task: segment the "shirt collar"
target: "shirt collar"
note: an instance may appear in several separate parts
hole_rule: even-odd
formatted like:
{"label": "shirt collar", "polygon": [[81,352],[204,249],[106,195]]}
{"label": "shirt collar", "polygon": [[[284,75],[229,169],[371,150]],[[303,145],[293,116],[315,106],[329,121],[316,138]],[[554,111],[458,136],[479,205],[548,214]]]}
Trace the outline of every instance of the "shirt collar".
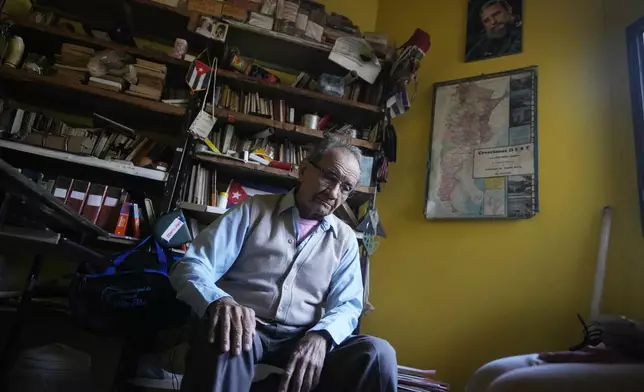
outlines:
{"label": "shirt collar", "polygon": [[[295,203],[295,195],[294,197],[295,190],[293,189],[283,196],[280,202],[278,211],[280,215],[281,214],[288,210],[292,209],[298,214],[297,217],[299,217],[299,213],[297,210]],[[322,230],[327,231],[330,229],[332,230],[335,237],[337,238],[338,234],[337,224],[337,219],[333,214],[325,217],[321,222],[321,226]]]}

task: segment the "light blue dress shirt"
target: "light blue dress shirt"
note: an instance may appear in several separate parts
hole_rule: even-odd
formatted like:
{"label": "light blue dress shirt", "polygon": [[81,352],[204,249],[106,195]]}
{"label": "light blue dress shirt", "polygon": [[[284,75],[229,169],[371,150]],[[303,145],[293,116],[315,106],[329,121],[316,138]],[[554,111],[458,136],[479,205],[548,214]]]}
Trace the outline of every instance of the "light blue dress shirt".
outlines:
{"label": "light blue dress shirt", "polygon": [[[216,285],[237,260],[250,226],[250,204],[242,203],[226,213],[195,239],[183,258],[172,268],[171,281],[178,294],[177,298],[187,303],[202,318],[209,304],[223,297],[230,296]],[[326,331],[331,337],[336,345],[341,343],[355,330],[363,308],[363,286],[358,243],[354,240],[342,257],[338,266],[333,273],[324,308],[324,314],[309,331]],[[297,245],[297,255],[306,248],[312,238],[321,235],[330,230],[337,232],[338,219],[332,215],[324,218],[312,232]],[[299,214],[295,205],[293,191],[285,195],[280,206],[280,213],[292,211],[293,227],[297,230]],[[269,322],[273,320],[262,320]]]}

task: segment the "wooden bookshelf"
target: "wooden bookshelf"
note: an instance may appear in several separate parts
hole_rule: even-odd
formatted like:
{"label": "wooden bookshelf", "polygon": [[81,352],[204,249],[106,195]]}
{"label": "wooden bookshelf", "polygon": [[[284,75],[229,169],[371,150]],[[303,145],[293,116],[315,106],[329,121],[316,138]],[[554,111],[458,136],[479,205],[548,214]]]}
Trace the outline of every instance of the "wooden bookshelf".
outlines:
{"label": "wooden bookshelf", "polygon": [[259,164],[252,163],[207,153],[199,153],[194,157],[200,161],[214,164],[218,166],[246,170],[257,174],[261,174],[269,176],[275,176],[293,180],[297,180],[298,176],[298,173],[294,171],[289,171]]}
{"label": "wooden bookshelf", "polygon": [[244,75],[239,73],[222,69],[218,71],[218,77],[229,80],[242,82],[246,84],[264,89],[271,89],[273,92],[306,97],[352,108],[359,109],[369,112],[376,113],[381,113],[380,107],[351,100],[332,96],[311,90],[299,88],[281,84],[270,84],[249,76]]}
{"label": "wooden bookshelf", "polygon": [[45,85],[85,94],[95,97],[129,104],[139,108],[163,114],[182,117],[185,113],[185,109],[160,102],[137,97],[118,92],[106,90],[78,83],[74,83],[55,76],[45,76],[32,72],[3,66],[0,70],[0,79],[21,82],[23,83]]}
{"label": "wooden bookshelf", "polygon": [[[16,28],[35,33],[53,36],[66,41],[98,49],[110,49],[125,52],[137,57],[171,66],[176,66],[188,69],[190,62],[174,58],[161,51],[144,48],[137,48],[95,38],[90,36],[73,33],[59,27],[40,24],[25,18],[10,17],[10,19]],[[341,107],[345,109],[353,109],[376,114],[382,112],[380,107],[351,100],[327,95],[319,92],[280,84],[270,84],[236,72],[224,69],[218,69],[218,78],[228,81],[239,83],[251,88],[262,90],[274,94],[286,94],[295,99],[303,97]],[[139,0],[139,2],[157,4],[162,8],[172,8],[157,3]]]}
{"label": "wooden bookshelf", "polygon": [[[297,171],[288,171],[258,164],[251,163],[207,153],[199,153],[195,155],[195,159],[202,162],[213,164],[220,167],[245,171],[256,176],[277,177],[295,183],[299,177]],[[374,187],[357,186],[355,195],[351,199],[351,203],[358,206],[368,200],[375,191]]]}
{"label": "wooden bookshelf", "polygon": [[49,158],[60,161],[69,162],[88,167],[108,170],[130,176],[157,181],[163,182],[167,181],[168,173],[162,171],[149,169],[126,164],[122,163],[109,161],[90,156],[79,155],[67,152],[41,147],[23,143],[0,139],[0,149],[6,149]]}
{"label": "wooden bookshelf", "polygon": [[[288,136],[290,134],[294,136],[304,137],[314,140],[320,140],[324,138],[324,132],[319,130],[310,129],[299,125],[277,121],[268,118],[232,111],[231,110],[217,107],[212,109],[211,113],[215,116],[226,120],[233,124],[238,123],[263,127],[270,127],[281,133]],[[359,147],[371,150],[377,150],[380,144],[356,138],[351,140],[351,144]]]}

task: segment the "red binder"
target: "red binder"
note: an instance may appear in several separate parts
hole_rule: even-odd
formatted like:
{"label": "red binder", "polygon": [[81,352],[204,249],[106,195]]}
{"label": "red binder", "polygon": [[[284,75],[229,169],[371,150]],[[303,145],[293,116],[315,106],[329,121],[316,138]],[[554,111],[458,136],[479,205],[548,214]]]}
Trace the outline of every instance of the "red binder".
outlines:
{"label": "red binder", "polygon": [[104,185],[100,184],[92,184],[89,189],[89,191],[85,205],[82,211],[82,215],[89,219],[91,221],[96,224],[98,220],[99,216],[108,187]]}

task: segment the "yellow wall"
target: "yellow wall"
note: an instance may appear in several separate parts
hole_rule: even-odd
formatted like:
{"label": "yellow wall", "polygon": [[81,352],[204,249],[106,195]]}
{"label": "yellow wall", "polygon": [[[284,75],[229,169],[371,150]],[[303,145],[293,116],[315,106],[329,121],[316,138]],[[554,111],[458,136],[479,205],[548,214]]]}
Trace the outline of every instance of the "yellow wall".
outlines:
{"label": "yellow wall", "polygon": [[[619,139],[622,144],[629,144],[630,130],[610,127],[610,89],[603,60],[603,12],[601,0],[526,1],[524,54],[473,63],[464,63],[465,27],[468,1],[418,0],[380,0],[377,28],[403,43],[418,25],[431,34],[433,45],[422,65],[418,97],[410,113],[397,120],[399,161],[390,167],[390,178],[378,200],[379,210],[389,237],[383,241],[373,260],[371,298],[376,310],[366,318],[365,332],[388,338],[397,349],[400,363],[439,369],[439,376],[461,390],[470,374],[482,363],[502,356],[551,349],[563,349],[580,339],[575,313],[588,314],[602,206],[624,198],[624,208],[631,207],[633,186],[616,178],[616,162],[622,169],[632,164],[632,149],[628,148],[619,156],[614,155],[615,132],[623,132]],[[426,221],[423,216],[426,162],[429,142],[433,83],[532,65],[539,66],[539,129],[541,214],[529,221],[485,222],[446,222]],[[632,236],[622,244],[631,247],[640,239]],[[628,180],[635,179],[632,169],[628,169]],[[629,212],[619,211],[618,219]]]}
{"label": "yellow wall", "polygon": [[625,314],[644,320],[644,286],[641,281],[644,277],[644,239],[640,228],[636,181],[636,165],[633,144],[631,107],[625,37],[625,28],[644,15],[644,2],[637,0],[605,0],[606,59],[608,63],[608,76],[611,86],[611,149],[612,155],[611,160],[613,171],[612,186],[619,190],[615,196],[616,218],[609,256],[609,264],[606,286],[606,305],[616,313]]}

